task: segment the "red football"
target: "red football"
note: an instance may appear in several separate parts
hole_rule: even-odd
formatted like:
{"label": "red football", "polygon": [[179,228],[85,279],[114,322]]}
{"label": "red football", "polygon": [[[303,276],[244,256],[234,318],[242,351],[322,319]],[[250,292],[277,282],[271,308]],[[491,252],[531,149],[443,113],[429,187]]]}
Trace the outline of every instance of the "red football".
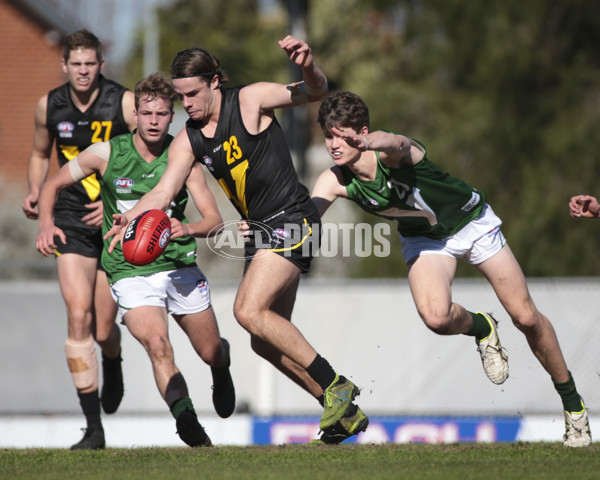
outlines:
{"label": "red football", "polygon": [[171,226],[170,219],[164,211],[156,209],[152,209],[142,213],[132,220],[127,227],[123,238],[122,247],[123,254],[126,261],[134,265],[139,266],[147,265],[157,259],[163,252],[169,243],[171,232]]}

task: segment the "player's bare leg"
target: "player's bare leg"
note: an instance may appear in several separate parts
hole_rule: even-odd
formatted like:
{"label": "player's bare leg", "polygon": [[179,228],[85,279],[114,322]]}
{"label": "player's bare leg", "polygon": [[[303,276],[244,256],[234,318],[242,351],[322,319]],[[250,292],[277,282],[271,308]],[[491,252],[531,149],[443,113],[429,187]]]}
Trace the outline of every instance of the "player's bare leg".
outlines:
{"label": "player's bare leg", "polygon": [[418,311],[425,324],[434,332],[441,335],[451,335],[462,334],[474,336],[480,355],[484,371],[489,379],[496,384],[501,384],[509,377],[508,358],[499,340],[496,320],[489,314],[468,312],[463,306],[452,302],[452,296],[451,285],[455,275],[457,260],[451,256],[430,254],[422,254],[410,266],[408,276],[410,288]]}
{"label": "player's bare leg", "polygon": [[97,267],[97,259],[70,253],[67,253],[57,256],[57,268],[60,287],[67,311],[68,319],[68,336],[65,345],[67,360],[83,412],[86,418],[87,425],[84,436],[81,441],[73,445],[71,449],[101,449],[106,445],[100,415],[100,402],[98,392],[98,372],[97,357],[92,335],[93,311],[93,299]]}
{"label": "player's bare leg", "polygon": [[421,255],[411,264],[408,274],[409,284],[415,305],[421,318],[428,328],[439,335],[454,335],[467,333],[472,323],[472,318],[468,311],[460,305],[452,302],[451,285],[455,275],[457,262],[454,258],[443,255]]}
{"label": "player's bare leg", "polygon": [[[269,362],[290,379],[317,399],[322,396],[323,391],[319,384],[310,377],[304,368],[283,354],[267,342],[253,335],[251,337],[251,346],[254,352]],[[271,307],[273,311],[289,321],[291,321],[291,317],[296,298],[296,294],[299,282],[299,276],[292,282],[291,282],[275,301]]]}
{"label": "player's bare leg", "polygon": [[[294,372],[295,364],[305,369],[310,378],[319,385],[324,397],[324,412],[321,418],[320,425],[322,431],[334,426],[345,417],[352,405],[352,400],[361,392],[355,385],[344,377],[337,375],[327,361],[319,355],[295,326],[286,318],[273,309],[273,305],[279,305],[281,309],[285,303],[282,296],[295,294],[300,274],[299,268],[281,256],[269,251],[261,251],[252,260],[240,285],[234,306],[234,313],[239,323],[251,334],[254,348],[268,345],[280,354],[264,351],[273,359],[277,367],[287,371],[301,385],[306,384],[301,370]],[[358,432],[357,428],[366,428],[367,418],[360,412],[366,423],[354,422],[350,427]],[[318,393],[315,386],[307,388],[313,395]],[[289,307],[291,312],[293,301]],[[288,302],[294,297],[289,296]]]}
{"label": "player's bare leg", "polygon": [[123,397],[124,391],[122,368],[121,345],[121,333],[119,327],[115,322],[117,311],[117,306],[111,294],[105,272],[97,269],[94,298],[94,326],[93,331],[96,341],[101,348],[103,379],[100,398],[102,407],[105,413],[111,414],[117,411]]}
{"label": "player's bare leg", "polygon": [[188,392],[187,385],[183,376],[175,364],[173,350],[168,333],[168,316],[165,308],[152,306],[140,306],[127,311],[124,315],[125,322],[132,335],[140,342],[147,352],[151,362],[157,387],[161,395],[169,407],[176,421],[178,434],[185,443],[191,446],[210,446],[211,443],[203,428],[199,423]]}
{"label": "player's bare leg", "polygon": [[210,366],[213,379],[213,390],[212,399],[215,410],[220,417],[227,418],[235,411],[235,390],[230,371],[230,347],[228,341],[220,336],[219,330],[213,308],[211,307],[199,313],[184,315],[172,315],[187,335],[196,352],[204,362]]}
{"label": "player's bare leg", "polygon": [[[234,306],[234,314],[238,322],[253,336],[270,344],[280,352],[303,367],[310,365],[318,354],[297,328],[289,321],[273,310],[271,306],[279,300],[283,294],[289,293],[290,289],[297,285],[300,274],[300,269],[289,261],[274,253],[262,250],[252,261],[239,287]],[[277,271],[277,275],[272,274]]]}
{"label": "player's bare leg", "polygon": [[538,311],[531,297],[522,271],[509,247],[505,246],[500,252],[477,267],[488,280],[494,289],[500,301],[515,325],[525,336],[533,353],[555,382],[566,382],[570,376],[553,327],[549,320]]}
{"label": "player's bare leg", "polygon": [[523,272],[509,247],[505,246],[498,254],[479,265],[479,269],[491,283],[499,299],[517,328],[523,332],[533,353],[551,377],[563,403],[566,429],[563,445],[570,447],[582,447],[590,445],[592,441],[587,412],[566,364],[554,329],[548,318],[538,311],[530,295]]}

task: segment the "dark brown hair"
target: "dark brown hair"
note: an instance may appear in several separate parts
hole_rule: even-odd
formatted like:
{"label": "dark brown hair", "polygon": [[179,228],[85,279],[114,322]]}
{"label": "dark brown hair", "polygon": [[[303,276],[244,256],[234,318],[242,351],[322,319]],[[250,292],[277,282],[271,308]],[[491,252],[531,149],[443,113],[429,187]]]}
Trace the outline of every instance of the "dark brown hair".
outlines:
{"label": "dark brown hair", "polygon": [[228,79],[226,74],[220,70],[220,60],[206,50],[196,47],[192,47],[177,53],[171,65],[171,75],[173,79],[196,77],[204,77],[208,83],[216,74],[218,76],[220,83],[225,83]]}
{"label": "dark brown hair", "polygon": [[79,48],[86,49],[91,49],[96,51],[97,59],[100,63],[102,59],[102,49],[100,40],[92,33],[85,29],[83,29],[75,32],[66,37],[63,46],[63,60],[68,61],[71,51],[75,50]]}
{"label": "dark brown hair", "polygon": [[364,101],[356,94],[346,91],[341,91],[326,97],[321,104],[318,112],[318,116],[317,120],[324,132],[329,132],[332,127],[346,127],[351,128],[357,133],[365,126],[369,127],[369,111]]}

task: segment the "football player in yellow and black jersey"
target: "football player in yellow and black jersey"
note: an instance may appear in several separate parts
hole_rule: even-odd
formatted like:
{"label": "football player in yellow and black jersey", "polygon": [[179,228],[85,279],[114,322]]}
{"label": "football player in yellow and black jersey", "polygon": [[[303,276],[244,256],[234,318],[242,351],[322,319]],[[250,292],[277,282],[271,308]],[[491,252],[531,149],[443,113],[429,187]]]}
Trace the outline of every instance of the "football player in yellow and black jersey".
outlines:
{"label": "football player in yellow and black jersey", "polygon": [[352,400],[360,391],[353,383],[335,372],[327,360],[321,357],[290,320],[301,273],[308,272],[313,255],[319,246],[320,218],[305,186],[299,182],[282,130],[274,114],[275,109],[300,105],[323,98],[328,90],[326,77],[315,64],[309,44],[289,35],[278,43],[291,61],[301,69],[304,81],[289,85],[261,82],[237,88],[221,88],[226,79],[215,56],[201,48],[191,48],[178,53],[171,65],[173,85],[189,117],[186,127],[176,136],[169,150],[168,165],[158,185],[142,198],[138,204],[124,215],[114,215],[115,223],[105,238],[118,234],[112,241],[110,249],[116,244],[129,220],[148,208],[166,208],[183,185],[196,161],[203,163],[217,180],[241,216],[258,232],[270,232],[266,236],[254,235],[246,248],[246,270],[238,290],[234,306],[235,319],[250,333],[253,350],[318,399],[324,408],[319,427],[325,432],[322,441],[337,443],[367,428],[368,418]]}
{"label": "football player in yellow and black jersey", "polygon": [[[100,403],[106,413],[116,412],[123,395],[119,328],[115,323],[116,305],[111,296],[105,273],[100,268],[100,258],[103,247],[101,229],[103,214],[99,183],[95,176],[90,176],[72,187],[60,192],[54,211],[55,223],[66,233],[67,242],[57,240],[56,252],[58,277],[68,316],[68,335],[65,345],[67,361],[87,423],[86,431],[81,441],[73,445],[71,449],[99,449],[105,446],[104,434],[100,416]],[[65,41],[61,65],[68,81],[42,97],[37,104],[34,117],[35,125],[33,146],[28,165],[28,195],[21,204],[27,218],[38,219],[37,203],[40,189],[48,174],[52,149],[55,143],[60,166],[66,164],[92,143],[105,141],[134,129],[134,96],[132,92],[101,75],[104,63],[99,39],[87,30],[80,30],[68,36]],[[102,348],[103,368],[103,386],[101,395],[98,394],[98,369],[94,339]]]}

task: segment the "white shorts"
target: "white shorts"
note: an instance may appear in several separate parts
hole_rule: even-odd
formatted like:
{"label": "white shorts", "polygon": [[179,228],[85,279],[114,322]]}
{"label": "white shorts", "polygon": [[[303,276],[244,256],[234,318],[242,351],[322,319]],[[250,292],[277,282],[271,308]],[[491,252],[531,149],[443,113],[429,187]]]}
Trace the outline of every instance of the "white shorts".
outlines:
{"label": "white shorts", "polygon": [[145,306],[154,306],[166,308],[169,314],[183,315],[202,312],[211,306],[210,290],[207,279],[198,267],[190,267],[121,279],[110,286],[113,297],[117,303],[121,315],[136,307]]}
{"label": "white shorts", "polygon": [[452,236],[439,240],[431,239],[423,236],[411,237],[401,237],[403,258],[408,263],[419,255],[444,255],[464,259],[471,264],[476,265],[481,263],[498,253],[506,245],[506,240],[500,229],[502,224],[501,219],[495,214],[490,206],[486,203],[480,215]]}

